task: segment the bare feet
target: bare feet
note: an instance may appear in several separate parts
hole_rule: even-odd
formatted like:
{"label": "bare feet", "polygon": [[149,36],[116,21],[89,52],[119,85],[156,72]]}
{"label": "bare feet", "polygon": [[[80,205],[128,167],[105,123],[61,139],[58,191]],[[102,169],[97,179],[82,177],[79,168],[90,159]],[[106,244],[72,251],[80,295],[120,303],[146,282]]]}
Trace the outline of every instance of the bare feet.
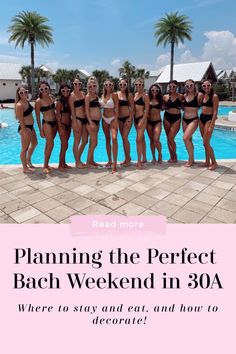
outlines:
{"label": "bare feet", "polygon": [[23,173],[28,174],[32,173],[33,171],[33,170],[27,167],[25,168],[23,168]]}
{"label": "bare feet", "polygon": [[117,164],[115,163],[113,163],[112,170],[112,174],[117,172]]}
{"label": "bare feet", "polygon": [[206,163],[202,163],[198,164],[198,167],[210,167],[210,163],[204,162]]}
{"label": "bare feet", "polygon": [[34,169],[36,167],[30,162],[32,161],[28,161],[27,164],[28,167]]}
{"label": "bare feet", "polygon": [[218,167],[218,164],[216,163],[214,164],[212,164],[209,168],[208,166],[208,170],[213,171]]}
{"label": "bare feet", "polygon": [[94,161],[93,161],[89,164],[95,166],[100,167],[101,165],[97,163]]}
{"label": "bare feet", "polygon": [[49,166],[43,168],[43,173],[48,174],[52,171],[51,167],[50,169]]}
{"label": "bare feet", "polygon": [[142,169],[143,167],[142,163],[140,162],[139,161],[136,165],[137,170],[138,169]]}
{"label": "bare feet", "polygon": [[127,167],[131,165],[131,160],[127,160],[129,161],[125,161],[122,163],[123,167]]}
{"label": "bare feet", "polygon": [[86,167],[86,165],[81,162],[76,163],[76,166],[74,167],[81,169],[87,168]]}
{"label": "bare feet", "polygon": [[91,163],[88,163],[86,166],[87,168],[96,169],[98,168],[98,166]]}
{"label": "bare feet", "polygon": [[61,165],[60,166],[59,164],[58,169],[60,172],[65,172],[65,167]]}
{"label": "bare feet", "polygon": [[185,163],[184,166],[185,167],[191,167],[194,163],[194,161],[189,161]]}
{"label": "bare feet", "polygon": [[155,158],[152,160],[152,164],[155,165],[157,162]]}
{"label": "bare feet", "polygon": [[110,168],[112,167],[112,163],[113,162],[109,161],[105,164],[105,167]]}
{"label": "bare feet", "polygon": [[[72,169],[72,166],[66,164],[65,163],[63,167],[67,169]],[[86,166],[86,165],[85,164],[85,166]]]}

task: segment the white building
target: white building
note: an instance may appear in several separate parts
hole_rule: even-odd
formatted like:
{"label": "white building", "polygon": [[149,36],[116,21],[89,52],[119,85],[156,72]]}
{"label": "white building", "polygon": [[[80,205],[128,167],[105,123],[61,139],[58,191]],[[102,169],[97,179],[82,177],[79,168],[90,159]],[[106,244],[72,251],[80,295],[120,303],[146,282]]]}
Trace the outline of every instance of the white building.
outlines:
{"label": "white building", "polygon": [[20,70],[22,65],[21,64],[7,63],[0,63],[0,101],[3,100],[15,100],[16,94],[16,90],[19,85],[21,85],[22,81],[21,75],[19,73]]}
{"label": "white building", "polygon": [[[212,63],[209,61],[204,62],[200,62],[179,64],[175,64],[173,68],[173,79],[178,81],[179,85],[180,92],[183,88],[185,81],[191,78],[196,84],[198,90],[201,82],[205,79],[210,79],[213,83],[217,81],[216,73]],[[150,84],[148,83],[150,88],[151,84],[155,82],[159,84],[162,88],[164,93],[169,83],[170,77],[170,65],[166,65],[158,71],[151,72],[152,76],[146,80],[150,80]],[[145,82],[145,87],[149,86]]]}

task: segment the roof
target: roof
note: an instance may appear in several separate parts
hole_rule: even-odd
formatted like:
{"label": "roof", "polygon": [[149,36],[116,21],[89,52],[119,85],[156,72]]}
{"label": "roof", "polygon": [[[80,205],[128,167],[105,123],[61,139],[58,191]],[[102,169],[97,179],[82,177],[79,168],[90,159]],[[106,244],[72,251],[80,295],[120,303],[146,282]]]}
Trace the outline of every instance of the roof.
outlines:
{"label": "roof", "polygon": [[79,69],[80,73],[82,73],[85,77],[89,77],[90,76],[90,72],[89,74],[85,69]]}
{"label": "roof", "polygon": [[20,71],[22,66],[21,64],[9,63],[0,63],[0,79],[3,80],[17,80],[22,81],[22,78],[18,71]]}
{"label": "roof", "polygon": [[[210,61],[206,61],[207,62],[184,63],[186,64],[175,64],[173,70],[173,78],[179,82],[184,82],[190,78],[196,82],[201,82],[204,77],[205,73],[206,73],[210,66],[212,66],[214,72],[214,69],[211,62]],[[157,80],[158,83],[168,83],[170,79],[170,65],[166,65],[166,66],[162,68],[160,75]]]}

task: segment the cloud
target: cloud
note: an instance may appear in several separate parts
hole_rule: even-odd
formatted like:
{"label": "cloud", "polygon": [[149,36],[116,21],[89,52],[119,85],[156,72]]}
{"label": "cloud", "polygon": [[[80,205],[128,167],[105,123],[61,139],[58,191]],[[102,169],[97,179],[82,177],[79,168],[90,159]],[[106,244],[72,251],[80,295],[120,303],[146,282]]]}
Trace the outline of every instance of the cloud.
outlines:
{"label": "cloud", "polygon": [[226,30],[224,31],[216,31],[211,31],[203,33],[207,39],[203,47],[202,60],[210,60],[214,63],[216,68],[222,68],[229,69],[236,66],[236,38],[232,32]]}
{"label": "cloud", "polygon": [[170,60],[170,53],[165,53],[167,54],[162,54],[158,56],[156,60],[156,64],[155,66],[159,68],[169,64]]}
{"label": "cloud", "polygon": [[111,65],[117,67],[121,65],[121,60],[118,58],[116,58],[112,60]]}
{"label": "cloud", "polygon": [[188,49],[184,51],[185,52],[181,54],[179,61],[181,63],[187,63],[194,62],[198,61],[198,58],[193,56],[192,52]]}

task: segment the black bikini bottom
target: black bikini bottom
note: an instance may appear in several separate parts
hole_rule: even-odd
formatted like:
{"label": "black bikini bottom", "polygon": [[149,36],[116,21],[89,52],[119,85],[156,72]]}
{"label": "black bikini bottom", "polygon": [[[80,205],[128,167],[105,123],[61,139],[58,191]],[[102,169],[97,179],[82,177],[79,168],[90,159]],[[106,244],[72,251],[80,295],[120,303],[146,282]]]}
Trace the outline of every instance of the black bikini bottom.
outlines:
{"label": "black bikini bottom", "polygon": [[213,115],[212,114],[208,115],[201,113],[200,118],[201,123],[204,125],[209,121],[212,120]]}
{"label": "black bikini bottom", "polygon": [[127,122],[126,121],[129,117],[130,116],[127,116],[123,117],[119,117],[118,119],[123,123]]}
{"label": "black bikini bottom", "polygon": [[54,121],[45,121],[43,118],[42,123],[43,124],[47,124],[51,126],[52,128],[56,126],[57,125],[57,121],[56,120]]}
{"label": "black bikini bottom", "polygon": [[141,116],[136,118],[135,116],[134,120],[137,125],[139,122],[143,117],[143,115]]}
{"label": "black bikini bottom", "polygon": [[71,128],[71,125],[66,124],[61,122],[61,123],[65,128],[66,132],[67,131]]}
{"label": "black bikini bottom", "polygon": [[198,120],[198,117],[194,117],[194,118],[187,119],[183,117],[183,121],[188,125],[195,120]]}
{"label": "black bikini bottom", "polygon": [[[25,127],[30,129],[32,132],[33,128],[33,125],[25,125]],[[19,124],[18,131],[19,133],[21,131],[21,127]]]}
{"label": "black bikini bottom", "polygon": [[93,120],[91,121],[97,125],[99,125],[100,121],[101,120]]}
{"label": "black bikini bottom", "polygon": [[175,114],[170,113],[166,111],[165,110],[164,117],[171,125],[181,119],[181,113]]}
{"label": "black bikini bottom", "polygon": [[85,125],[89,123],[87,118],[85,117],[86,118],[76,117],[76,119],[80,121],[82,124],[83,125]]}
{"label": "black bikini bottom", "polygon": [[161,119],[154,121],[150,121],[150,120],[146,123],[148,124],[154,128],[157,124],[161,123]]}

